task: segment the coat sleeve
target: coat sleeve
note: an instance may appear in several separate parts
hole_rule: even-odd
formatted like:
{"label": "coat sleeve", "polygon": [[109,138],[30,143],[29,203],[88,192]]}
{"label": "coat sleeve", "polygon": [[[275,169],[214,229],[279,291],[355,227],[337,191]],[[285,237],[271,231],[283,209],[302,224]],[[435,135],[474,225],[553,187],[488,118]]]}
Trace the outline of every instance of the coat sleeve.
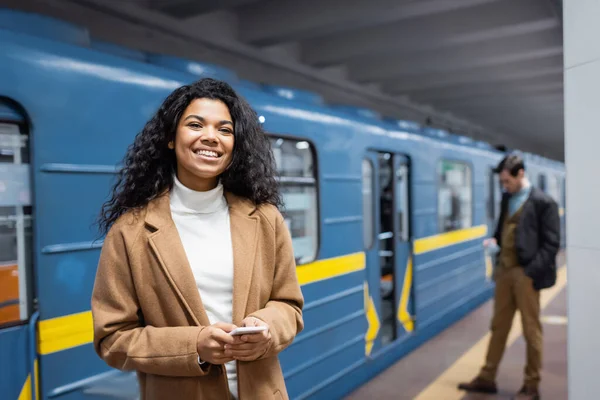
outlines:
{"label": "coat sleeve", "polygon": [[249,315],[263,321],[269,325],[272,341],[271,346],[259,359],[275,356],[291,344],[297,334],[301,332],[304,326],[302,315],[302,310],[304,303],[303,297],[296,273],[296,268],[291,237],[282,216],[278,214],[278,221],[275,229],[276,243],[275,272],[270,299],[264,308]]}
{"label": "coat sleeve", "polygon": [[539,247],[537,252],[533,259],[525,268],[526,274],[534,280],[538,277],[545,276],[545,270],[555,265],[555,259],[560,247],[560,221],[557,203],[552,200],[542,203],[542,208],[539,212],[538,216],[539,230]]}
{"label": "coat sleeve", "polygon": [[101,251],[92,297],[91,305],[93,318],[95,351],[109,366],[122,370],[134,370],[150,374],[172,376],[201,376],[208,373],[208,368],[201,368],[198,361],[197,339],[203,327],[162,327],[144,326],[142,310],[138,301],[131,271],[128,253],[122,234],[115,230],[107,235]]}

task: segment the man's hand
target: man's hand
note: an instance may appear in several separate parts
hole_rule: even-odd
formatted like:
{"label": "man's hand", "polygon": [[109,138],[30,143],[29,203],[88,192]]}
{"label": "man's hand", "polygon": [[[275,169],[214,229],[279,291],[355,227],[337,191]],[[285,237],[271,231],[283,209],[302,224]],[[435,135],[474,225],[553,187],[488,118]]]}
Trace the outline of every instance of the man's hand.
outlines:
{"label": "man's hand", "polygon": [[493,247],[497,245],[497,242],[495,238],[488,238],[483,241],[483,246],[486,247]]}
{"label": "man's hand", "polygon": [[233,358],[240,361],[253,361],[257,359],[261,356],[266,353],[271,343],[271,336],[268,325],[264,322],[254,317],[248,317],[242,321],[241,326],[245,327],[260,326],[264,326],[268,329],[259,333],[242,335],[236,338],[234,343],[225,345],[225,356]]}

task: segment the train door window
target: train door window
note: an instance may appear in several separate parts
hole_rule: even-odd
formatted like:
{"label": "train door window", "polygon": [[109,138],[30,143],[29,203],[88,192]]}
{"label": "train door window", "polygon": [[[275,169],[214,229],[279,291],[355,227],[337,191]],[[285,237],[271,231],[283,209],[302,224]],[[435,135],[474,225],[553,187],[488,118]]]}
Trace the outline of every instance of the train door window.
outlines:
{"label": "train door window", "polygon": [[565,208],[566,208],[566,180],[563,176],[562,180],[561,185],[562,183],[562,207]]}
{"label": "train door window", "polygon": [[560,184],[559,179],[556,175],[551,175],[549,180],[548,178],[548,193],[550,197],[551,197],[560,205],[561,201],[560,190]]}
{"label": "train door window", "polygon": [[292,237],[294,252],[297,264],[304,264],[312,261],[316,258],[318,247],[318,210],[315,154],[313,146],[308,141],[272,137],[270,140],[276,164],[285,207],[282,213]]}
{"label": "train door window", "polygon": [[362,165],[362,189],[363,211],[363,240],[365,249],[369,249],[372,247],[374,240],[374,216],[375,210],[373,202],[374,190],[373,164],[369,159],[364,159]]}
{"label": "train door window", "polygon": [[395,259],[394,222],[395,218],[394,195],[394,171],[392,154],[388,153],[378,153],[379,169],[379,177],[380,221],[379,246],[381,277],[381,284],[380,288],[382,321],[381,334],[383,345],[391,342],[395,339],[396,331],[395,306]]}
{"label": "train door window", "polygon": [[467,228],[472,226],[472,183],[471,178],[472,174],[470,166],[462,162],[443,160],[438,165],[438,224],[440,232],[447,232]]}
{"label": "train door window", "polygon": [[495,206],[494,213],[494,221],[498,221],[500,217],[501,209],[501,203],[504,191],[501,184],[497,183],[494,187],[494,202]]}
{"label": "train door window", "polygon": [[0,123],[0,326],[17,324],[27,320],[30,313],[31,305],[29,300],[31,291],[29,274],[32,270],[32,203],[30,185],[29,152],[28,136],[16,124]]}
{"label": "train door window", "polygon": [[495,222],[496,212],[495,210],[497,206],[495,197],[496,187],[496,174],[493,168],[488,169],[487,189],[486,191],[487,201],[487,212],[488,226],[492,227]]}
{"label": "train door window", "polygon": [[556,200],[559,207],[564,207],[563,194],[562,179],[563,178],[559,176],[555,176],[556,184]]}
{"label": "train door window", "polygon": [[544,174],[540,173],[538,176],[538,188],[544,192],[546,192],[547,187],[546,186],[546,177]]}
{"label": "train door window", "polygon": [[408,166],[405,164],[401,164],[398,169],[396,175],[396,198],[398,225],[398,240],[403,241],[409,241],[409,205]]}

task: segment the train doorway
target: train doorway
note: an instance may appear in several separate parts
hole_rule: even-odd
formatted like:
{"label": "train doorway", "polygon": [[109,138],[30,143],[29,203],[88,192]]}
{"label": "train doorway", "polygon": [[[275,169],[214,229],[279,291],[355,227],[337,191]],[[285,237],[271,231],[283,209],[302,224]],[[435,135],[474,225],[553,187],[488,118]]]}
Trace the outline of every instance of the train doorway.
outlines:
{"label": "train doorway", "polygon": [[0,354],[7,355],[0,360],[0,370],[5,371],[8,384],[2,387],[7,398],[18,398],[35,394],[36,386],[31,380],[37,356],[35,350],[37,313],[35,313],[32,278],[33,262],[33,215],[31,183],[30,152],[29,136],[25,119],[12,104],[0,98]]}
{"label": "train doorway", "polygon": [[392,343],[414,329],[414,321],[412,284],[412,270],[410,236],[410,172],[409,160],[406,156],[389,152],[369,152],[363,163],[363,202],[365,217],[365,245],[367,268],[368,291],[377,315],[379,326],[377,333],[366,339],[372,342],[371,353],[381,349]]}

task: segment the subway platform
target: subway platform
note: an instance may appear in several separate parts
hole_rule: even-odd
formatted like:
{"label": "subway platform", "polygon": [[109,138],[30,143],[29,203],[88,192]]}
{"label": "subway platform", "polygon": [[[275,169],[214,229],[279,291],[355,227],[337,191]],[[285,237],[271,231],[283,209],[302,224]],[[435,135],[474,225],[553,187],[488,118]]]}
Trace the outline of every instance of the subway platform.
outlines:
{"label": "subway platform", "polygon": [[[478,372],[483,363],[489,339],[489,328],[494,302],[490,300],[461,320],[392,366],[375,378],[345,398],[351,400],[375,399],[414,400],[502,400],[511,399],[521,387],[525,362],[525,346],[519,312],[515,317],[497,379],[498,391],[497,395],[471,394],[456,389],[459,382],[471,380]],[[542,321],[544,336],[543,366],[540,392],[542,400],[564,400],[568,398],[567,383],[567,270],[563,253],[558,258],[559,271],[556,285],[541,292]]]}

